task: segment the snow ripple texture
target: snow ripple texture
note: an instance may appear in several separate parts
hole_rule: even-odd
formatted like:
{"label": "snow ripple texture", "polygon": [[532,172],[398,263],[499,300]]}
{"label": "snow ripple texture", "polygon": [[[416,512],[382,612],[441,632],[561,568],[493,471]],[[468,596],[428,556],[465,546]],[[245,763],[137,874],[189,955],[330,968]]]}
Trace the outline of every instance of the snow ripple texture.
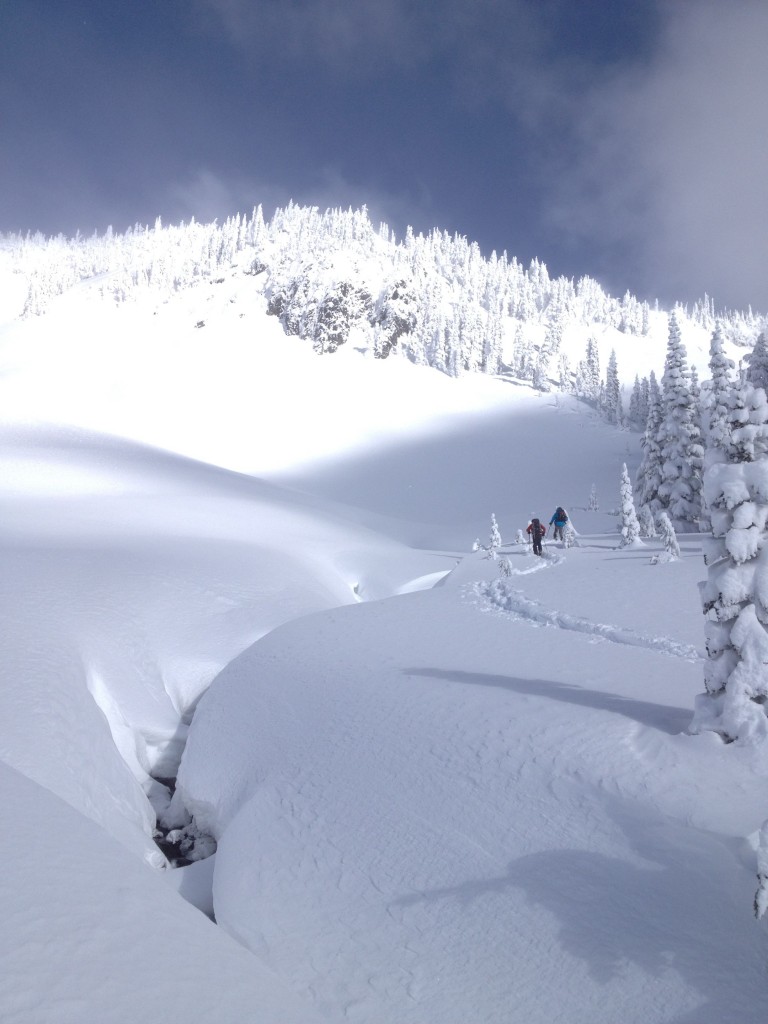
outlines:
{"label": "snow ripple texture", "polygon": [[491,582],[479,582],[467,586],[467,593],[479,601],[480,606],[489,611],[500,611],[518,620],[524,620],[536,626],[549,626],[583,633],[615,643],[646,648],[670,656],[693,662],[700,661],[702,656],[696,648],[667,637],[655,637],[645,636],[627,628],[609,624],[598,623],[556,610],[547,609],[538,602],[527,597],[504,580],[496,580]]}

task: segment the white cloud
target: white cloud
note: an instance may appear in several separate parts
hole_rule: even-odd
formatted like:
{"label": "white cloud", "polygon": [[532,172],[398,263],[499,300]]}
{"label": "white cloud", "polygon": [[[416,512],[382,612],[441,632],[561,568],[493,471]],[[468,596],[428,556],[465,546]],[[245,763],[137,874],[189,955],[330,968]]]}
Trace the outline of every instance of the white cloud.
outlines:
{"label": "white cloud", "polygon": [[424,222],[432,205],[432,200],[427,184],[416,183],[413,195],[399,194],[388,192],[369,182],[351,183],[338,168],[327,166],[319,171],[313,183],[302,190],[302,194],[292,197],[298,202],[324,209],[336,207],[346,208],[367,206],[371,222],[376,228],[383,221],[401,237],[406,227],[411,224],[415,230],[426,232],[437,224]]}
{"label": "white cloud", "polygon": [[728,4],[706,0],[700,3],[669,5],[660,47],[648,65],[627,71],[583,97],[577,112],[577,131],[582,146],[579,160],[552,186],[558,200],[552,207],[552,218],[565,232],[593,240],[608,252],[621,250],[633,265],[642,287],[659,297],[691,300],[709,292],[719,305],[768,309],[768,233],[765,228],[768,211],[768,109],[765,100],[768,71],[764,53],[768,30],[768,7],[760,0],[729,0]]}
{"label": "white cloud", "polygon": [[322,210],[330,208],[359,208],[367,206],[371,223],[377,228],[383,221],[401,237],[407,224],[413,225],[418,230],[426,231],[438,225],[424,222],[425,211],[431,208],[431,198],[425,185],[419,187],[413,196],[390,193],[370,184],[349,182],[337,168],[328,166],[318,170],[312,179],[292,190],[287,186],[271,184],[254,178],[224,175],[206,168],[201,168],[168,188],[165,200],[159,204],[165,221],[188,221],[193,218],[202,223],[225,219],[237,213],[249,214],[254,207],[261,204],[266,218],[270,218],[277,207],[285,207],[290,199],[304,206],[316,206]]}
{"label": "white cloud", "polygon": [[255,206],[262,204],[265,217],[269,218],[277,207],[285,205],[290,197],[284,189],[241,176],[225,177],[209,169],[201,168],[192,173],[186,178],[169,185],[165,202],[159,204],[167,210],[164,219],[175,221],[194,219],[205,224],[214,220],[221,221],[237,213],[249,214]]}
{"label": "white cloud", "polygon": [[255,0],[194,0],[194,5],[204,25],[210,26],[209,15],[213,15],[235,45],[257,57],[266,50],[273,57],[293,59],[315,58],[344,75],[367,74],[384,66],[414,64],[423,53],[430,37],[423,31],[424,13],[406,0]]}
{"label": "white cloud", "polygon": [[[768,113],[764,102],[768,72],[763,43],[768,36],[768,5],[762,0],[697,0],[696,4],[661,0],[647,15],[661,18],[655,49],[649,57],[618,42],[614,53],[581,52],[560,38],[559,0],[445,0],[441,5],[416,5],[405,0],[194,0],[197,11],[215,19],[207,26],[220,34],[223,29],[254,60],[319,61],[339,77],[424,72],[438,66],[454,85],[445,105],[458,101],[494,119],[487,130],[518,133],[527,145],[520,167],[510,167],[510,181],[537,177],[545,198],[539,244],[550,238],[540,256],[556,265],[568,251],[584,254],[584,272],[599,276],[614,290],[626,287],[644,296],[691,301],[709,292],[719,305],[768,309],[768,242],[767,219]],[[320,169],[299,195],[275,188],[260,189],[282,206],[289,198],[319,206],[368,204],[373,220],[420,225],[433,211],[426,188],[416,185],[412,196],[373,195],[367,182],[352,183],[338,169]],[[224,204],[204,175],[197,183],[196,203]],[[237,209],[252,205],[249,190],[228,182]],[[490,109],[502,100],[507,105],[507,122]],[[615,61],[613,70],[600,59],[608,57]]]}

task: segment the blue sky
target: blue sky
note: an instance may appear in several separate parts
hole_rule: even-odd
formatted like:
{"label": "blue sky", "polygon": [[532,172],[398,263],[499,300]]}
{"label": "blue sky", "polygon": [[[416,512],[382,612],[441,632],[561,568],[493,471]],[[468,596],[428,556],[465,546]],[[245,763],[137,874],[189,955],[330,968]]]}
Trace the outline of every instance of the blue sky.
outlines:
{"label": "blue sky", "polygon": [[436,226],[525,261],[541,258],[553,274],[593,275],[614,293],[692,301],[707,292],[722,306],[768,310],[768,117],[765,91],[768,6],[763,0],[516,0],[270,0],[0,0],[0,232],[40,230],[46,234],[122,230],[134,223],[220,218],[262,203],[267,215],[289,200],[322,206],[368,206],[374,221],[385,220],[400,236],[408,223],[421,232]]}

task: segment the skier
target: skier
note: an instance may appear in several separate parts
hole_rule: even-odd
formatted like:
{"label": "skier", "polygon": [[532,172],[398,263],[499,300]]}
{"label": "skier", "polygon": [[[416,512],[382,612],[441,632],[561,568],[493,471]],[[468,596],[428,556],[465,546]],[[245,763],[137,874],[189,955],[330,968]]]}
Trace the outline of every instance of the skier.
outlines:
{"label": "skier", "polygon": [[553,539],[557,540],[564,541],[564,529],[568,521],[568,516],[565,510],[559,505],[550,520],[550,525],[554,524]]}
{"label": "skier", "polygon": [[535,555],[542,556],[542,539],[546,533],[546,526],[543,525],[538,518],[533,516],[527,527],[526,531],[531,538],[533,545],[533,551]]}

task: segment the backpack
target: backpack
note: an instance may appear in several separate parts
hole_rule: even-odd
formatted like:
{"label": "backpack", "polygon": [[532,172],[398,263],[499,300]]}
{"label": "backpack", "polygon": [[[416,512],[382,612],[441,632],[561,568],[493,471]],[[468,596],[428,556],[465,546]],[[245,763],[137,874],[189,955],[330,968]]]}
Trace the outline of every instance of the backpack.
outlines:
{"label": "backpack", "polygon": [[542,529],[541,524],[538,518],[533,518],[531,522],[531,533],[533,538],[539,538],[543,533]]}
{"label": "backpack", "polygon": [[556,511],[556,520],[564,523],[568,521],[568,517],[565,511],[562,507],[558,507]]}

